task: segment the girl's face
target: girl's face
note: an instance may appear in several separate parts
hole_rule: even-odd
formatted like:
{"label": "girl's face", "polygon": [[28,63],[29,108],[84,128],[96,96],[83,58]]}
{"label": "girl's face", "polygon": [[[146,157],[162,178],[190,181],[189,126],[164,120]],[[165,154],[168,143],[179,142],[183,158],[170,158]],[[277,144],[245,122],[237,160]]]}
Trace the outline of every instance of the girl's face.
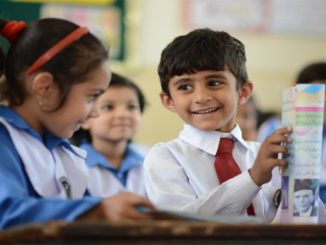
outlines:
{"label": "girl's face", "polygon": [[89,130],[91,134],[93,144],[100,142],[115,142],[126,141],[132,138],[135,134],[141,121],[141,114],[139,102],[136,92],[133,88],[118,85],[110,87],[99,97],[96,104],[99,112],[99,117],[90,119],[83,127]]}
{"label": "girl's face", "polygon": [[[43,127],[58,137],[65,138],[70,138],[77,129],[88,119],[92,117],[96,117],[98,113],[95,104],[96,100],[105,90],[111,78],[111,73],[107,63],[105,63],[92,73],[89,77],[87,81],[74,85],[71,88],[67,98],[63,106],[59,110],[52,112],[46,114],[42,123]],[[58,100],[59,94],[53,97]],[[60,91],[56,92],[60,94]]]}

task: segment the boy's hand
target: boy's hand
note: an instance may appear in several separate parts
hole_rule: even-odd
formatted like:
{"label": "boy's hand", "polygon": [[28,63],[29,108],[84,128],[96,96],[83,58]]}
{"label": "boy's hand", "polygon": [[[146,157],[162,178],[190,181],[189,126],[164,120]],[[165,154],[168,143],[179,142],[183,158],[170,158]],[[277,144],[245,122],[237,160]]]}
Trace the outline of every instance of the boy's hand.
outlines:
{"label": "boy's hand", "polygon": [[278,166],[282,168],[286,166],[287,162],[285,159],[278,159],[278,153],[288,154],[288,150],[285,144],[291,143],[291,139],[288,135],[292,133],[292,129],[287,127],[274,131],[272,135],[266,138],[266,139],[262,144],[260,149],[257,155],[255,162],[253,166],[249,171],[250,174],[254,182],[259,186],[270,181],[272,176],[272,171],[274,167]]}
{"label": "boy's hand", "polygon": [[141,220],[146,220],[151,219],[151,216],[140,211],[139,212],[139,207],[143,207],[149,209],[155,209],[155,207],[145,198],[129,192],[125,192],[113,196],[109,198],[104,199],[102,203],[98,206],[84,214],[78,219],[104,219],[110,221],[118,221]]}

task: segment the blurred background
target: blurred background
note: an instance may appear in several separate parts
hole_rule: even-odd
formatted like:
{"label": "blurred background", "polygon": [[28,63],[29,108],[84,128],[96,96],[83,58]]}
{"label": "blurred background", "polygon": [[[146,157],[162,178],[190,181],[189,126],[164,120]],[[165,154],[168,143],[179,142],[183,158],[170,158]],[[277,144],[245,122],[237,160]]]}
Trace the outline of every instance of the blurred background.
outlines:
{"label": "blurred background", "polygon": [[[250,80],[254,83],[255,100],[261,111],[279,111],[281,93],[283,89],[292,85],[300,69],[309,63],[326,60],[326,0],[176,0],[4,0],[0,0],[0,17],[11,20],[24,20],[28,22],[41,17],[58,17],[68,19],[78,24],[87,26],[110,46],[112,70],[121,73],[137,83],[144,92],[148,101],[148,106],[144,114],[142,125],[134,141],[149,147],[158,142],[165,141],[175,138],[182,127],[182,122],[177,116],[163,108],[159,99],[160,86],[157,71],[157,67],[162,49],[177,36],[188,33],[192,29],[203,27],[226,31],[240,40],[245,44],[247,55],[247,67]],[[6,43],[0,39],[0,44],[6,49]]]}

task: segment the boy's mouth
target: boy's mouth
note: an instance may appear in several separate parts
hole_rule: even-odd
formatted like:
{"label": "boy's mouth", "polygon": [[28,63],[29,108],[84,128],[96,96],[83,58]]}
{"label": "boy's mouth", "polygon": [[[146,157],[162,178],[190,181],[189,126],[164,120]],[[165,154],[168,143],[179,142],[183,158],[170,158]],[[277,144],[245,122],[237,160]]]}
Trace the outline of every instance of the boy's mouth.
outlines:
{"label": "boy's mouth", "polygon": [[219,108],[220,107],[213,107],[209,108],[196,111],[191,112],[194,114],[205,114],[217,111]]}

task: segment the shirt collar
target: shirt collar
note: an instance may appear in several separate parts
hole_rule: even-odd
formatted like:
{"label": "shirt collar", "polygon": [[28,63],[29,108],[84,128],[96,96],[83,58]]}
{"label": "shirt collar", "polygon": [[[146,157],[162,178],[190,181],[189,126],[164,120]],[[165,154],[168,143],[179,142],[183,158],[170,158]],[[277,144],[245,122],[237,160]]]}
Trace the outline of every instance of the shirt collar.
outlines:
{"label": "shirt collar", "polygon": [[45,133],[42,140],[42,138],[38,132],[37,132],[29,126],[25,120],[15,111],[9,107],[4,105],[0,105],[0,116],[4,118],[8,123],[17,128],[23,130],[27,131],[28,133],[40,141],[50,150],[51,150],[58,145],[61,144],[70,149],[68,141],[64,139],[60,138],[59,138],[48,132]]}
{"label": "shirt collar", "polygon": [[142,164],[143,160],[144,160],[144,156],[141,154],[134,148],[129,144],[127,147],[125,158],[123,160],[120,169],[118,170],[109,162],[107,161],[106,157],[95,149],[91,144],[87,143],[82,143],[80,147],[85,150],[87,151],[87,156],[86,160],[88,165],[92,167],[99,166],[109,169],[114,171],[123,172],[127,171],[135,166]]}
{"label": "shirt collar", "polygon": [[217,131],[206,131],[195,128],[188,124],[184,124],[184,129],[179,133],[179,138],[188,143],[212,155],[216,154],[219,144],[220,138],[228,137],[234,139],[240,146],[250,150],[250,149],[246,141],[242,137],[242,133],[240,128],[237,124],[229,133],[225,133]]}

